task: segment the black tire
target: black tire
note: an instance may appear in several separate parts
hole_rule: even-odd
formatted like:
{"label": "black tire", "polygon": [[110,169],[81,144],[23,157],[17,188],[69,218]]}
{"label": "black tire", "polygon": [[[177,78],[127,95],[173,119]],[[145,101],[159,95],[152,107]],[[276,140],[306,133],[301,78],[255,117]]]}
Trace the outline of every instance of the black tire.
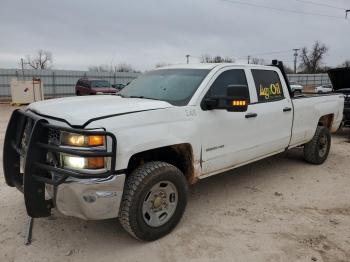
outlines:
{"label": "black tire", "polygon": [[[146,241],[152,241],[160,238],[172,231],[180,221],[185,210],[187,202],[188,190],[188,185],[184,174],[176,167],[164,162],[148,162],[139,167],[130,174],[127,178],[121,203],[119,215],[119,220],[124,229],[135,238]],[[175,187],[177,191],[177,203],[174,212],[166,223],[157,227],[151,227],[146,223],[142,210],[144,202],[148,197],[150,191],[155,185],[162,181],[170,181]]]}
{"label": "black tire", "polygon": [[316,130],[315,134],[311,141],[304,145],[304,158],[307,162],[318,165],[324,163],[328,156],[331,144],[331,136],[329,131],[327,127],[322,126],[318,126]]}
{"label": "black tire", "polygon": [[80,92],[78,90],[76,93],[76,96],[81,96]]}

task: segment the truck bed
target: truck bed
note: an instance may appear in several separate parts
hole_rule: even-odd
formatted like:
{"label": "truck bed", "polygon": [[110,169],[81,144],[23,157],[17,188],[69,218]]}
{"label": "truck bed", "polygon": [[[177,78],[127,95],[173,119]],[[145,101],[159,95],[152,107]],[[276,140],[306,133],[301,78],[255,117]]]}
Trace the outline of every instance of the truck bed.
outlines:
{"label": "truck bed", "polygon": [[330,96],[337,95],[341,95],[343,94],[334,92],[324,93],[315,93],[307,92],[309,93],[304,93],[296,95],[291,99],[299,99],[306,98],[319,97]]}
{"label": "truck bed", "polygon": [[309,141],[313,136],[317,126],[321,117],[330,117],[330,124],[329,128],[331,132],[335,132],[338,128],[342,120],[344,101],[343,94],[337,93],[327,93],[323,94],[309,93],[303,93],[292,98],[294,110],[293,126],[292,131],[292,137],[290,145],[302,144]]}

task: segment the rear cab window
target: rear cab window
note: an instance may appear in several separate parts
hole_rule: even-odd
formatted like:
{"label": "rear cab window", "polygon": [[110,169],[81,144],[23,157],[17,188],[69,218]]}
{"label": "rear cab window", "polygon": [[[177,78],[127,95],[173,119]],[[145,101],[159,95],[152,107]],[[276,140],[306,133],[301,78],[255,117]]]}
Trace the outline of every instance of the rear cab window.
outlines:
{"label": "rear cab window", "polygon": [[252,73],[256,89],[258,99],[258,103],[269,102],[271,102],[281,100],[285,98],[283,91],[283,88],[281,83],[280,78],[277,72],[272,70],[256,69],[252,69],[251,71]]}

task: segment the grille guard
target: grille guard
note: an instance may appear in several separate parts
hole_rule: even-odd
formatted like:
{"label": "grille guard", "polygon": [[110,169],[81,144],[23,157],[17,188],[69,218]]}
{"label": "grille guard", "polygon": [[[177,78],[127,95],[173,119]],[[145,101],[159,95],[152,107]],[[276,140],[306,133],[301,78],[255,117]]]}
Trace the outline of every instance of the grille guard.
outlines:
{"label": "grille guard", "polygon": [[[117,140],[113,134],[108,132],[64,127],[49,124],[47,120],[42,118],[31,112],[18,109],[13,112],[6,131],[4,145],[3,160],[4,174],[7,185],[18,188],[24,195],[25,203],[28,215],[34,218],[49,216],[53,205],[52,200],[45,200],[45,184],[49,184],[55,187],[64,182],[69,178],[101,178],[108,177],[115,174]],[[105,173],[91,174],[50,165],[46,163],[46,157],[48,152],[59,153],[64,153],[84,157],[107,157],[111,158],[110,167]],[[103,135],[112,139],[111,150],[92,149],[87,151],[79,149],[63,148],[48,143],[48,137],[50,129],[75,133],[85,135]],[[32,121],[32,128],[30,132],[26,153],[21,147],[21,143],[27,121]],[[23,176],[20,172],[20,158],[24,157],[24,171]],[[49,173],[53,172],[61,176],[57,179]]]}

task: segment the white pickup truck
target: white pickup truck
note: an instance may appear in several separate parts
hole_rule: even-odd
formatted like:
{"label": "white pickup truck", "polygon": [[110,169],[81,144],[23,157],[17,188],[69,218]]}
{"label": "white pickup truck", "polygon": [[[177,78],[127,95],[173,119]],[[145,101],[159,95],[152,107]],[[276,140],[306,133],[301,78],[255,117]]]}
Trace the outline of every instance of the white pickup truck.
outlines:
{"label": "white pickup truck", "polygon": [[49,217],[52,208],[56,208],[61,214],[92,220],[118,217],[123,227],[135,238],[149,241],[157,239],[168,233],[178,224],[186,207],[188,186],[196,181],[270,156],[298,146],[303,146],[306,161],[313,164],[322,164],[327,158],[331,143],[330,133],[337,130],[342,120],[344,98],[342,94],[312,95],[300,95],[294,98],[284,73],[282,63],[275,61],[272,66],[225,64],[178,65],[147,72],[132,82],[116,95],[77,97],[57,99],[33,103],[24,110],[15,110],[8,125],[5,139],[3,160],[5,178],[8,185],[16,187],[23,192],[27,212],[30,217]]}

